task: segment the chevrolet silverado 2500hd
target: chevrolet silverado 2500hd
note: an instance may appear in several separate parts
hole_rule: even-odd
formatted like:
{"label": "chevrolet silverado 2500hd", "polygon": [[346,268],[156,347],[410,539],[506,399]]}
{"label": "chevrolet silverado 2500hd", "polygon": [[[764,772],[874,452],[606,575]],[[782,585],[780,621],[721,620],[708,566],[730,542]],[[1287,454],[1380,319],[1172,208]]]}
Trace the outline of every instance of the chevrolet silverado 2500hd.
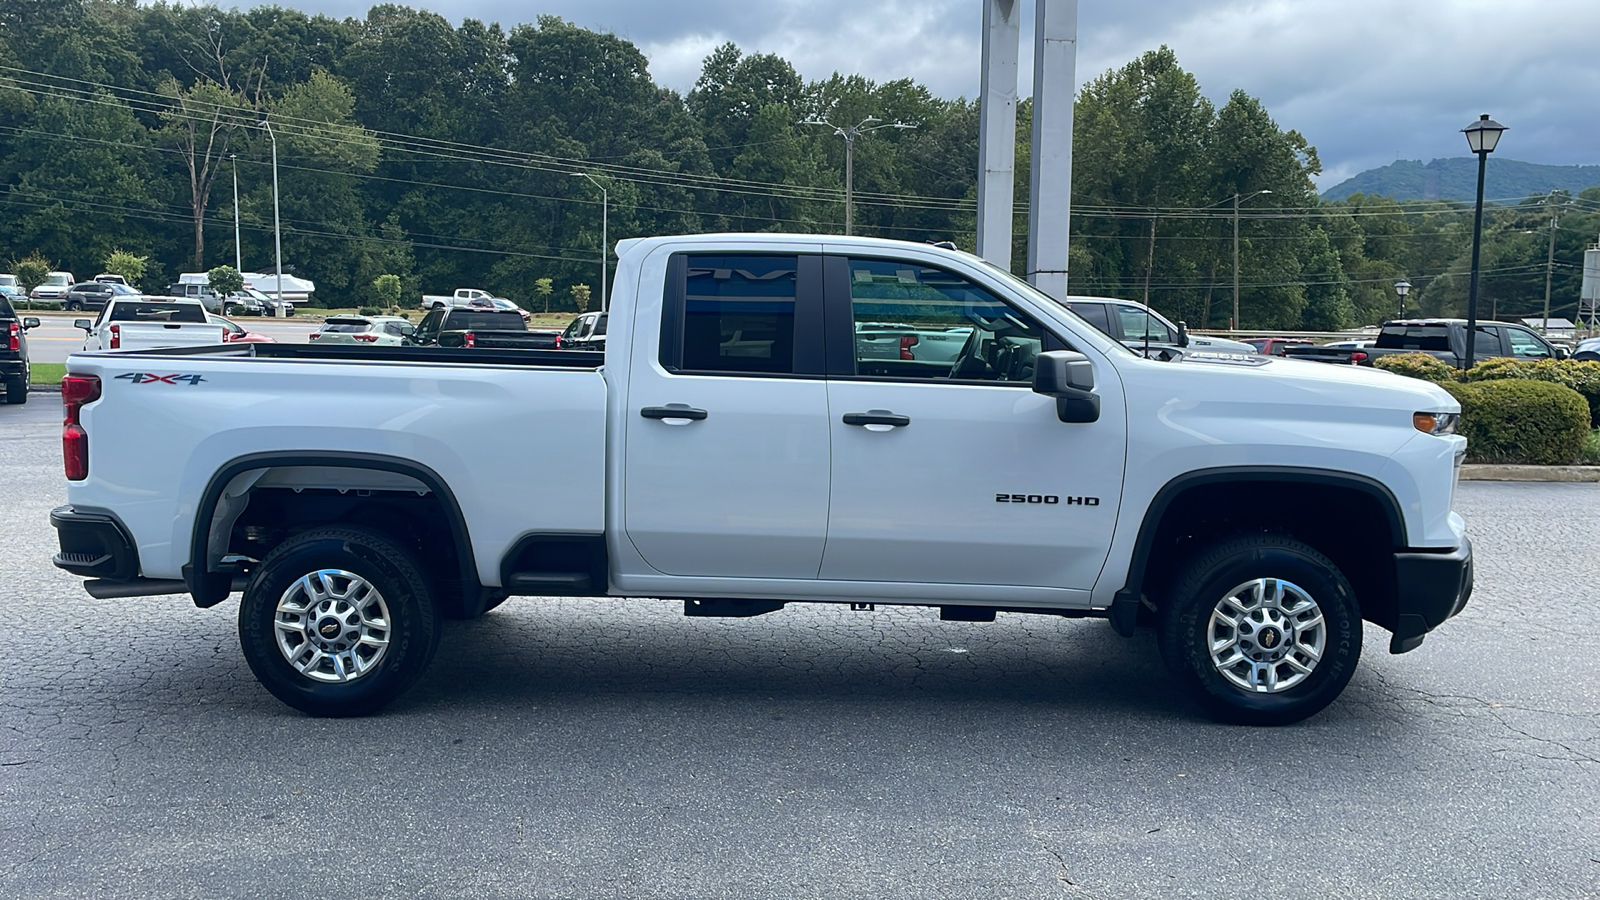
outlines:
{"label": "chevrolet silverado 2500hd", "polygon": [[[687,615],[754,616],[796,601],[937,606],[949,621],[990,622],[997,612],[1107,618],[1121,634],[1154,623],[1164,657],[1209,713],[1226,721],[1274,725],[1305,718],[1334,701],[1358,664],[1365,620],[1391,631],[1390,652],[1407,652],[1466,603],[1472,586],[1470,545],[1451,503],[1465,440],[1453,433],[1458,404],[1433,384],[1376,371],[1232,354],[1187,353],[1179,362],[1148,361],[1016,278],[968,253],[862,237],[706,235],[622,241],[605,352],[281,345],[71,356],[63,386],[68,504],[51,513],[62,548],[54,560],[102,598],[184,592],[208,608],[237,592],[241,649],[260,682],[280,700],[316,716],[374,712],[418,679],[436,648],[439,616],[477,616],[510,595],[679,597]],[[856,322],[968,331],[953,359],[862,356]],[[1266,490],[1280,502],[1248,505],[1229,499]],[[1360,528],[1322,515],[1336,501]],[[530,462],[562,479],[522,480]]]}

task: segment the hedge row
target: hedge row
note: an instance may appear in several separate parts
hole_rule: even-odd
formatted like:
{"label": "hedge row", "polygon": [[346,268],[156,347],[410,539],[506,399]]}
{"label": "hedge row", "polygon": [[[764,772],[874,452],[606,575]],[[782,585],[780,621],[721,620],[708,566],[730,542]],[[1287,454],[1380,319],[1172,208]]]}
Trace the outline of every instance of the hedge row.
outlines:
{"label": "hedge row", "polygon": [[1383,355],[1373,365],[1385,370],[1438,383],[1462,404],[1459,432],[1467,437],[1469,458],[1482,462],[1560,465],[1579,461],[1591,429],[1600,424],[1600,361],[1496,359],[1484,362],[1463,373],[1428,354]]}

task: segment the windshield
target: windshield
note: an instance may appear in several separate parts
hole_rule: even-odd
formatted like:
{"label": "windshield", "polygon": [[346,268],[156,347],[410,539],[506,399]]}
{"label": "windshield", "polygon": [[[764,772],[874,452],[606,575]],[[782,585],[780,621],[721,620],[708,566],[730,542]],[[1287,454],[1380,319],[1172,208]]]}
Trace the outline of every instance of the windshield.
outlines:
{"label": "windshield", "polygon": [[[1081,323],[1092,333],[1103,333],[1072,311],[1069,307],[1010,272],[986,260],[982,260],[983,264],[1010,284],[1040,302],[1055,307]],[[1118,341],[1106,340],[1103,344],[1130,355],[1137,356],[1138,354]]]}
{"label": "windshield", "polygon": [[113,294],[124,295],[138,295],[138,291],[126,285],[117,283],[106,283]]}
{"label": "windshield", "polygon": [[68,286],[70,283],[70,275],[63,273],[50,273],[46,277],[42,285],[53,286]]}

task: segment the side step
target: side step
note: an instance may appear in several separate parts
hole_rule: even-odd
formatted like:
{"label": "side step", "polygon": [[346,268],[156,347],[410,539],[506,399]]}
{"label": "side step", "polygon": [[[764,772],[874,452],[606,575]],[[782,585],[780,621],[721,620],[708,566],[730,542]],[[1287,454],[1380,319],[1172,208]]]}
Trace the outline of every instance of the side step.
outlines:
{"label": "side step", "polygon": [[785,602],[736,598],[709,598],[705,599],[684,599],[684,615],[692,617],[751,617],[782,610],[785,606]]}
{"label": "side step", "polygon": [[540,594],[585,593],[592,590],[592,579],[588,572],[517,572],[511,574],[504,585],[514,594]]}

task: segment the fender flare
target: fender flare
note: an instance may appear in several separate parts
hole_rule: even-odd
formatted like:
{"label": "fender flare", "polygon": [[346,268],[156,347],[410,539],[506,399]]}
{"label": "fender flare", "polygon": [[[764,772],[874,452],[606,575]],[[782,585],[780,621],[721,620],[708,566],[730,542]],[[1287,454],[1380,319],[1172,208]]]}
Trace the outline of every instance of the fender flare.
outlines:
{"label": "fender flare", "polygon": [[464,515],[452,491],[437,472],[416,461],[386,455],[339,451],[273,451],[237,457],[221,467],[213,474],[200,498],[192,528],[189,563],[182,568],[183,577],[197,607],[206,608],[221,602],[232,590],[232,577],[228,573],[208,571],[210,526],[223,491],[236,476],[252,469],[305,466],[369,469],[407,475],[424,484],[441,502],[457,550],[464,597],[475,597],[483,592]]}

